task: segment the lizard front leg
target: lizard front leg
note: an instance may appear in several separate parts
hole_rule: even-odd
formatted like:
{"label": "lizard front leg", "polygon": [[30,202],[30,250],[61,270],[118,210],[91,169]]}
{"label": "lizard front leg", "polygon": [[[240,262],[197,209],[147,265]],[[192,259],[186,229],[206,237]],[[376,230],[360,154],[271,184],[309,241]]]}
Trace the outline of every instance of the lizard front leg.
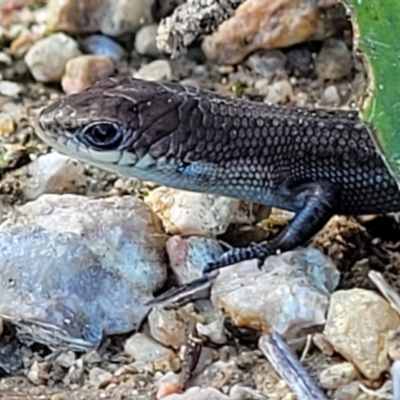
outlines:
{"label": "lizard front leg", "polygon": [[302,205],[291,222],[280,234],[271,240],[258,243],[254,243],[247,247],[231,249],[225,253],[216,261],[208,264],[203,272],[206,273],[243,261],[251,259],[258,259],[260,268],[267,257],[271,255],[290,250],[302,245],[312,238],[329,220],[334,215],[339,198],[337,188],[330,183],[322,182],[313,182],[287,187],[283,191],[285,196],[290,196],[292,202],[296,201]]}

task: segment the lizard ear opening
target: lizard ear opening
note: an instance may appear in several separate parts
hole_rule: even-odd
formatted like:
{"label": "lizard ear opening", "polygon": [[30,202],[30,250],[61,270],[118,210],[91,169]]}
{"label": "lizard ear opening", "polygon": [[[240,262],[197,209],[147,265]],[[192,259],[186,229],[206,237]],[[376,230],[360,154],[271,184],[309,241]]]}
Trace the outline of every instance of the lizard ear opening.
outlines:
{"label": "lizard ear opening", "polygon": [[98,150],[117,150],[123,140],[124,135],[121,128],[114,124],[106,122],[100,122],[98,123],[89,125],[83,129],[81,133],[77,135],[78,140],[82,142],[86,146]]}

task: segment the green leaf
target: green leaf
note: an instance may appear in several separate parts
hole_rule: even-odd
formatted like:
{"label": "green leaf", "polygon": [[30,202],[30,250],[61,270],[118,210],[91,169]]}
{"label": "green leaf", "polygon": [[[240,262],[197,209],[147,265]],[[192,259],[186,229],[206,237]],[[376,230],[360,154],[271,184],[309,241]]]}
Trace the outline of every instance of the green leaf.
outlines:
{"label": "green leaf", "polygon": [[375,129],[373,134],[379,148],[400,187],[400,0],[346,0],[352,15],[356,45],[365,57],[371,83],[369,92],[362,108],[362,114],[365,120],[371,123]]}

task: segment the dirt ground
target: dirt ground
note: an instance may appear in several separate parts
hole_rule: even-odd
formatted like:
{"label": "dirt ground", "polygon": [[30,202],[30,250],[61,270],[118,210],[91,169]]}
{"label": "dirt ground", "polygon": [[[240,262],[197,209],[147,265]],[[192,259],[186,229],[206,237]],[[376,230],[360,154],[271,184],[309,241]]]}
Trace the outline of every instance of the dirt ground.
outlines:
{"label": "dirt ground", "polygon": [[[71,399],[153,399],[156,391],[155,377],[158,373],[150,368],[126,368],[132,363],[122,352],[125,336],[106,338],[98,351],[87,354],[77,354],[73,356],[74,360],[83,359],[73,368],[64,367],[56,360],[61,354],[54,354],[44,346],[20,341],[13,327],[5,323],[0,346],[0,393],[3,400],[32,399],[50,399],[54,400]],[[396,215],[357,218],[335,217],[311,243],[330,256],[341,272],[339,288],[347,289],[355,287],[376,289],[368,277],[368,271],[373,270],[380,271],[395,289],[400,290],[400,258],[398,251],[400,240],[400,226]],[[16,100],[0,96],[0,107],[7,103],[15,104],[19,120],[12,133],[0,135],[0,155],[1,159],[0,178],[1,222],[13,213],[14,207],[24,203],[18,170],[49,150],[35,135],[34,123],[38,110],[63,94],[58,84],[43,84],[35,82],[20,58],[15,58],[11,65],[3,67],[0,71],[4,79],[16,81],[23,86],[23,91]],[[251,83],[260,79],[245,65],[226,68],[208,64],[200,57],[198,49],[194,48],[189,54],[172,62],[175,79],[191,78],[193,64],[202,67],[206,71],[198,80],[198,84],[230,95],[239,94],[246,98],[263,99]],[[254,344],[239,334],[235,341],[217,350],[220,360],[234,359],[240,371],[226,376],[222,386],[230,387],[237,382],[260,390],[264,387],[276,385],[279,380]],[[307,105],[317,106],[327,86],[332,85],[346,94],[341,100],[341,107],[355,106],[355,99],[365,83],[363,71],[354,69],[352,75],[333,83],[320,82],[314,74],[310,76],[298,76],[292,67],[287,70],[294,98],[307,94]],[[116,181],[123,179],[123,193],[140,196],[142,191],[134,180],[101,171],[92,167],[84,166],[91,185],[81,194],[89,196],[107,196],[112,192]],[[303,364],[314,376],[332,361],[315,349],[311,349]],[[105,387],[94,387],[89,374],[97,367],[115,374]],[[312,43],[296,45],[296,49],[312,53],[318,51],[322,43]],[[133,68],[146,63],[148,59],[135,55],[125,68]],[[28,377],[36,361],[39,366],[39,377],[36,384]],[[371,395],[364,394],[356,398],[374,399]],[[236,244],[231,235],[225,235],[232,244]],[[273,398],[291,398],[277,395]],[[371,392],[380,387],[370,387]]]}

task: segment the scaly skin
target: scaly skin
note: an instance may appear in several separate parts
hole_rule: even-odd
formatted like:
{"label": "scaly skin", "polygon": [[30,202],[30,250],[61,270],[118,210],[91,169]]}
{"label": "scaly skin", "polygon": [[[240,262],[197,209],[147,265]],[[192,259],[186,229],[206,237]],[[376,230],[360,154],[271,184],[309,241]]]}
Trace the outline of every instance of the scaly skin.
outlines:
{"label": "scaly skin", "polygon": [[138,80],[128,77],[116,77],[98,83],[84,92],[68,96],[46,108],[40,115],[39,122],[42,131],[38,134],[43,140],[61,152],[101,168],[180,189],[223,195],[294,211],[296,215],[291,224],[272,240],[240,249],[234,249],[224,254],[221,259],[206,267],[206,272],[250,258],[262,259],[278,251],[286,251],[303,244],[319,231],[334,214],[355,215],[400,211],[400,194],[396,184],[376,150],[367,126],[358,118],[357,113],[348,111],[316,109],[312,110],[289,107],[267,105],[262,103],[233,99],[208,91],[173,83],[160,83]]}

